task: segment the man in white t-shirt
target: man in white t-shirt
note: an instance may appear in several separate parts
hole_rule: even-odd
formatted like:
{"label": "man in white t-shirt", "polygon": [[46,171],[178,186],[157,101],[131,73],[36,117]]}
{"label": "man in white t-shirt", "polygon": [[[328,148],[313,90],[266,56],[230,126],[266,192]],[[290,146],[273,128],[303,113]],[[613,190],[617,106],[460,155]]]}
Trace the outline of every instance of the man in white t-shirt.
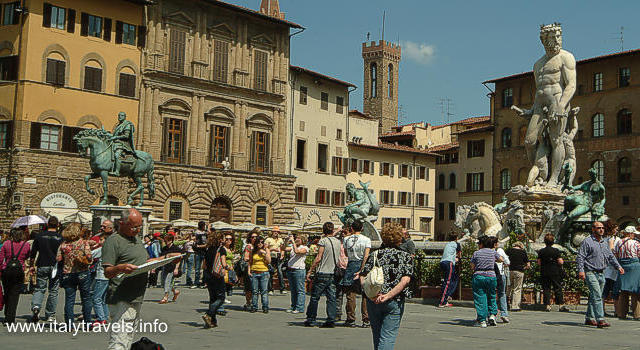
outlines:
{"label": "man in white t-shirt", "polygon": [[[347,315],[345,326],[355,327],[356,296],[360,293],[359,273],[362,269],[369,255],[371,247],[371,240],[367,237],[361,234],[363,225],[361,221],[356,221],[350,227],[352,234],[348,237],[344,239],[343,245],[348,258],[347,266],[344,278],[341,284],[344,288],[344,292],[347,297],[346,309]],[[363,296],[361,304],[363,327],[370,327],[369,319],[366,307],[366,300]]]}

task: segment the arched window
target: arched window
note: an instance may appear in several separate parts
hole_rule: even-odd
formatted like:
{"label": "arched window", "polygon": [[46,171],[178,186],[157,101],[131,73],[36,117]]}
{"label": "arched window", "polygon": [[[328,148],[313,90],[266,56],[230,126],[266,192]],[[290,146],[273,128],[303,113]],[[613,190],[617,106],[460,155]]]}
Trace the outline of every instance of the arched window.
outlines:
{"label": "arched window", "polygon": [[65,86],[66,68],[66,62],[64,56],[57,52],[52,52],[47,56],[46,61],[46,68],[45,81],[50,84],[61,86]]}
{"label": "arched window", "polygon": [[604,162],[601,160],[595,160],[592,164],[592,168],[595,168],[598,180],[604,183]]}
{"label": "arched window", "polygon": [[84,89],[92,91],[102,91],[102,84],[103,68],[99,62],[95,60],[90,60],[85,64],[84,68]]}
{"label": "arched window", "polygon": [[511,187],[511,174],[509,169],[503,169],[500,173],[500,186],[501,190],[509,190]]}
{"label": "arched window", "polygon": [[620,159],[618,163],[618,182],[622,183],[626,183],[631,181],[631,162],[629,158],[625,157],[621,159]]}
{"label": "arched window", "polygon": [[438,177],[438,189],[440,190],[444,190],[445,188],[445,176],[444,174],[440,174]]}
{"label": "arched window", "polygon": [[527,126],[521,126],[519,129],[519,145],[524,145],[525,140],[526,136]]}
{"label": "arched window", "polygon": [[122,68],[118,75],[118,94],[122,96],[135,97],[136,93],[136,73],[131,67],[127,66]]}
{"label": "arched window", "polygon": [[449,189],[455,189],[456,187],[456,177],[455,173],[451,173],[449,177]]}
{"label": "arched window", "polygon": [[596,113],[592,118],[592,128],[593,130],[592,135],[595,139],[595,137],[600,137],[604,136],[604,115],[601,113]]}
{"label": "arched window", "polygon": [[374,61],[374,63],[371,63],[370,70],[370,75],[371,86],[370,97],[373,98],[377,97],[377,65]]}
{"label": "arched window", "polygon": [[389,99],[393,99],[393,80],[394,76],[393,65],[391,64],[389,64],[388,69],[388,97]]}
{"label": "arched window", "polygon": [[618,112],[617,117],[617,126],[618,134],[620,135],[627,134],[631,134],[632,132],[632,113],[627,109],[623,109]]}
{"label": "arched window", "polygon": [[501,138],[502,140],[501,145],[502,143],[502,148],[510,148],[512,144],[512,129],[507,127],[502,130],[502,134]]}

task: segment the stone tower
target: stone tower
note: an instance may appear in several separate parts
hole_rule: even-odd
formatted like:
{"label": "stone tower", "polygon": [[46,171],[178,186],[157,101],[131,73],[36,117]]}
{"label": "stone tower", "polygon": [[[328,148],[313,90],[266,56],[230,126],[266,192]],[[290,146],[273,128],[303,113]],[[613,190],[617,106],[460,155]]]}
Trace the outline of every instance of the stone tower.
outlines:
{"label": "stone tower", "polygon": [[362,44],[362,55],[364,62],[364,78],[363,109],[364,113],[379,118],[379,129],[380,133],[389,132],[391,128],[398,125],[398,91],[399,65],[401,58],[401,46],[381,40],[377,43],[374,41]]}

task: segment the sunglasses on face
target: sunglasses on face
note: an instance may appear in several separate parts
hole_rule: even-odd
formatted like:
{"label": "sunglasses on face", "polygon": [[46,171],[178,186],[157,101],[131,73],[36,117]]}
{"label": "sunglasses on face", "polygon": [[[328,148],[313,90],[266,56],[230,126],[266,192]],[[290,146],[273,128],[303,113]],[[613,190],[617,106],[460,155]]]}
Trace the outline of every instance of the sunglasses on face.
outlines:
{"label": "sunglasses on face", "polygon": [[225,240],[231,240],[234,238],[232,237],[225,237]]}

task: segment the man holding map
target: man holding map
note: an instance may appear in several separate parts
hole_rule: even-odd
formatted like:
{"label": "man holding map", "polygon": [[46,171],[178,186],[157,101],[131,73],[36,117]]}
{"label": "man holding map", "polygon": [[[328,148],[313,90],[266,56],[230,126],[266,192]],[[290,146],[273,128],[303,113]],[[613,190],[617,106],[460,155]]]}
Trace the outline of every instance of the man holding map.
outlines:
{"label": "man holding map", "polygon": [[140,318],[140,311],[146,289],[148,273],[134,273],[140,265],[150,262],[161,260],[165,257],[150,259],[146,250],[140,238],[139,233],[142,227],[142,216],[138,210],[131,208],[123,211],[118,234],[111,235],[105,242],[102,249],[102,257],[105,277],[109,278],[109,286],[107,292],[107,301],[112,318],[112,324],[119,323],[125,327],[111,327],[108,350],[129,350]]}

